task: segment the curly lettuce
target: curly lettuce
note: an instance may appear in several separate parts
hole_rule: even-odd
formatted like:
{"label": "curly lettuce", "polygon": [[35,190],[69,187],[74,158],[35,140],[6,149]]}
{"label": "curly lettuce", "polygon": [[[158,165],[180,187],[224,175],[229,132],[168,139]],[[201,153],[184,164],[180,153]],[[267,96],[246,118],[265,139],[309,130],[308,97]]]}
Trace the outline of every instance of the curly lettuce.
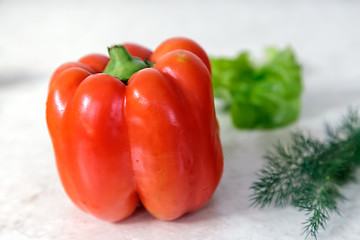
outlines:
{"label": "curly lettuce", "polygon": [[210,57],[212,68],[212,78],[214,93],[215,97],[223,100],[228,111],[230,111],[234,125],[238,128],[243,129],[268,129],[282,127],[294,122],[298,119],[301,108],[301,94],[303,89],[300,64],[297,62],[294,51],[289,47],[282,50],[272,47],[266,49],[266,58],[263,64],[257,66],[251,59],[248,52],[241,53],[234,59]]}

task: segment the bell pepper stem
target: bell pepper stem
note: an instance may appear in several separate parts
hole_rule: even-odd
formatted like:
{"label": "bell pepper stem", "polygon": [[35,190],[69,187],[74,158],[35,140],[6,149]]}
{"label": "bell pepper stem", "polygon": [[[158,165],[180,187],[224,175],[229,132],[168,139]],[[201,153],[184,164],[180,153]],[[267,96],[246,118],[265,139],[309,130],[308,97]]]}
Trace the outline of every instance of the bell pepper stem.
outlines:
{"label": "bell pepper stem", "polygon": [[127,82],[134,73],[144,68],[150,67],[142,59],[135,57],[131,56],[123,45],[115,45],[108,48],[110,59],[104,71],[104,73],[111,75],[117,78],[122,81],[126,84]]}

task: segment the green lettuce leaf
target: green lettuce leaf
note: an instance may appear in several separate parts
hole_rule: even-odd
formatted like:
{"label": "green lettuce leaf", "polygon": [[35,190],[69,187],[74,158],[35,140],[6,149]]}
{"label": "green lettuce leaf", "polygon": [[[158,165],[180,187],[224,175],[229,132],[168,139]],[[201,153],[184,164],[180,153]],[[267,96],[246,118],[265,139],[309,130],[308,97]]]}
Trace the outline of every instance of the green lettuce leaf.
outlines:
{"label": "green lettuce leaf", "polygon": [[301,74],[301,67],[297,61],[293,50],[289,47],[282,50],[272,47],[266,49],[266,58],[264,63],[260,65],[256,65],[250,57],[248,52],[241,53],[235,58],[220,58],[210,57],[212,68],[212,78],[214,93],[215,97],[223,100],[225,104],[225,109],[230,112],[234,125],[239,128],[246,129],[267,129],[281,127],[292,123],[298,119],[301,108],[301,95],[303,88]]}

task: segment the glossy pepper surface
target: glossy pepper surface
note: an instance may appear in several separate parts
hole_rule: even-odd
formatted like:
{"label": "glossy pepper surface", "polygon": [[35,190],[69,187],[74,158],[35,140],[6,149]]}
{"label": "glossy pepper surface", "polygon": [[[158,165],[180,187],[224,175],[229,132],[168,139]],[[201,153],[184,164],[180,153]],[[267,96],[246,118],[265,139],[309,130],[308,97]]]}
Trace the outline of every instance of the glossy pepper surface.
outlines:
{"label": "glossy pepper surface", "polygon": [[172,220],[201,207],[211,198],[220,180],[223,169],[223,156],[214,107],[210,63],[204,50],[194,41],[184,38],[172,38],[164,42],[153,52],[139,45],[127,43],[109,48],[110,57],[98,54],[87,55],[78,61],[64,64],[55,71],[50,81],[46,112],[47,123],[54,149],[58,171],[64,188],[71,200],[81,209],[103,220],[115,222],[130,216],[141,202],[147,211],[157,218],[165,220]]}

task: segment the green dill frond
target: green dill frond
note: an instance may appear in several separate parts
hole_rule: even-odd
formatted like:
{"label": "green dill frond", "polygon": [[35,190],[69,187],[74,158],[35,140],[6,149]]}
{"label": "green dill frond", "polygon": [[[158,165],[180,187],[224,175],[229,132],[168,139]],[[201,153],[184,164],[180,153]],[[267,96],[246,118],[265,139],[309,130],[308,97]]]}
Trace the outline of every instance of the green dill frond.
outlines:
{"label": "green dill frond", "polygon": [[326,124],[326,138],[322,141],[299,131],[291,134],[291,142],[286,144],[277,143],[272,151],[268,151],[265,156],[267,163],[257,175],[259,179],[250,186],[253,192],[251,196],[252,206],[259,206],[263,208],[272,204],[276,206],[282,206],[291,205],[295,207],[300,211],[304,211],[307,217],[304,223],[304,233],[306,237],[311,236],[316,239],[319,229],[325,229],[326,223],[330,219],[330,214],[334,212],[340,214],[336,201],[345,199],[340,192],[340,187],[345,184],[356,179],[355,173],[357,168],[360,164],[360,118],[357,111],[353,109],[349,109],[348,113],[342,120],[341,124],[335,129]]}

